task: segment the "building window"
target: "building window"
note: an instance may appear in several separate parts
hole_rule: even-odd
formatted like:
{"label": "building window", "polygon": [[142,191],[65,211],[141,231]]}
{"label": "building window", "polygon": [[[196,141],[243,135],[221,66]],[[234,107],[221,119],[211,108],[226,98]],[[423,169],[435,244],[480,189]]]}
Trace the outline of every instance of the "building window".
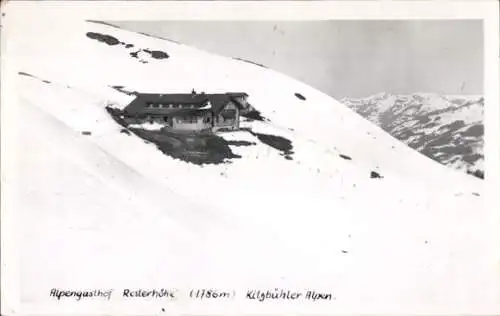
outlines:
{"label": "building window", "polygon": [[177,122],[182,123],[190,124],[197,123],[198,121],[198,117],[196,116],[184,116],[186,117],[181,117],[177,118]]}
{"label": "building window", "polygon": [[222,111],[220,116],[222,117],[221,121],[225,123],[232,123],[235,121],[236,115],[236,110],[226,110]]}

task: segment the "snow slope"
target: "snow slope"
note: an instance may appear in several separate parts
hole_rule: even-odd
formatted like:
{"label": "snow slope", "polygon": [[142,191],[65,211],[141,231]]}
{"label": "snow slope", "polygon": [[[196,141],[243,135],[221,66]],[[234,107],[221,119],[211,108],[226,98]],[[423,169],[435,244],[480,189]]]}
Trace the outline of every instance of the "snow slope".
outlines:
{"label": "snow slope", "polygon": [[340,101],[372,122],[376,124],[398,139],[427,156],[453,168],[469,173],[484,174],[483,138],[484,134],[483,120],[484,114],[484,100],[482,96],[470,95],[441,95],[429,93],[418,93],[406,95],[398,94],[381,93],[370,97],[360,99],[344,98]]}
{"label": "snow slope", "polygon": [[[24,310],[39,311],[41,306],[55,313],[76,306],[52,301],[47,294],[50,288],[133,287],[172,286],[186,291],[191,286],[236,289],[242,296],[227,304],[232,312],[286,311],[371,312],[445,312],[490,311],[496,306],[497,282],[489,277],[496,264],[491,259],[487,241],[492,237],[490,214],[483,207],[482,181],[444,167],[406,146],[332,98],[304,84],[269,69],[203,52],[191,47],[98,23],[78,22],[59,29],[46,25],[9,30],[16,41],[7,42],[7,55],[13,59],[10,78],[15,78],[18,103],[8,104],[3,116],[13,126],[5,137],[10,154],[3,176],[10,212],[15,211],[19,230],[20,298]],[[242,157],[223,164],[200,166],[171,158],[133,134],[125,134],[104,108],[108,105],[124,108],[133,97],[112,88],[113,85],[137,92],[243,91],[249,94],[249,102],[270,121],[244,121],[253,132],[280,136],[292,141],[293,151],[291,161],[247,130],[220,135],[227,140],[248,141],[251,146],[231,146],[232,151]],[[311,289],[334,292],[335,302],[318,303],[262,304],[244,299],[245,290],[254,287],[266,288]],[[119,307],[96,301],[78,304],[78,311],[157,313],[165,303],[154,301],[126,302],[118,297]],[[180,311],[220,311],[221,305],[181,300],[168,308]],[[168,58],[158,58],[150,51],[167,53]],[[383,178],[369,177],[375,171]],[[306,100],[295,97],[299,92]]]}

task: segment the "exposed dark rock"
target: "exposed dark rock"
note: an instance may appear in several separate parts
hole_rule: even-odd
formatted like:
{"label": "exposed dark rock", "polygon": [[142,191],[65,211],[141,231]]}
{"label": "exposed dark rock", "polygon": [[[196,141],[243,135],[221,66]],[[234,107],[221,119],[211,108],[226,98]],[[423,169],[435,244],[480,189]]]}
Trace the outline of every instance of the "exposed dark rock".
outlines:
{"label": "exposed dark rock", "polygon": [[440,130],[444,129],[455,130],[461,128],[465,126],[465,122],[462,120],[458,120],[449,124],[441,126],[439,129]]}
{"label": "exposed dark rock", "polygon": [[171,133],[164,131],[152,131],[135,128],[128,128],[128,123],[124,120],[123,115],[121,110],[115,108],[107,107],[106,109],[113,119],[125,129],[127,129],[132,133],[144,140],[146,144],[153,143],[164,154],[183,161],[200,165],[205,164],[211,164],[230,163],[229,159],[241,158],[241,156],[234,154],[231,150],[227,141],[217,135],[209,134],[185,134]]}
{"label": "exposed dark rock", "polygon": [[18,72],[19,75],[26,76],[34,78],[38,78],[28,73],[24,72]]}
{"label": "exposed dark rock", "polygon": [[121,129],[120,132],[121,133],[129,135],[131,134],[129,130],[125,129]]}
{"label": "exposed dark rock", "polygon": [[164,59],[169,58],[169,55],[165,52],[157,50],[154,50],[152,51],[148,49],[144,49],[143,51],[151,55],[152,58],[159,59]]}
{"label": "exposed dark rock", "polygon": [[185,135],[172,133],[168,135],[164,132],[158,132],[132,129],[135,134],[155,144],[160,151],[169,156],[188,162],[200,165],[205,164],[217,164],[226,163],[228,159],[241,158],[241,156],[234,154],[227,143],[223,138],[215,135]]}
{"label": "exposed dark rock", "polygon": [[252,110],[246,113],[242,113],[241,116],[250,120],[255,120],[263,122],[268,120],[267,118],[263,117],[259,111],[255,109]]}
{"label": "exposed dark rock", "polygon": [[89,131],[82,131],[82,133],[81,131],[82,135],[91,135],[91,132]]}
{"label": "exposed dark rock", "polygon": [[475,137],[483,136],[484,134],[484,126],[479,124],[478,124],[470,127],[466,130],[461,133],[463,137],[464,136],[466,137],[470,136]]}
{"label": "exposed dark rock", "polygon": [[127,129],[128,125],[128,123],[123,119],[123,115],[121,110],[107,106],[106,109],[106,110],[110,115],[114,121],[120,125],[125,129]]}
{"label": "exposed dark rock", "polygon": [[116,86],[112,86],[110,87],[120,92],[131,96],[132,95],[138,95],[138,93],[134,91],[128,91],[124,89],[126,87],[117,85]]}
{"label": "exposed dark rock", "polygon": [[[131,57],[139,59],[138,55],[141,51],[146,53],[150,54],[152,58],[159,59],[164,59],[169,58],[169,55],[165,52],[157,50],[153,50],[153,51],[146,49],[142,50],[139,50],[132,52],[129,53]],[[142,59],[141,60],[138,60],[143,63],[147,63],[147,61]]]}
{"label": "exposed dark rock", "polygon": [[86,32],[86,36],[90,38],[107,44],[111,46],[117,45],[121,42],[118,39],[112,36],[104,34],[92,32],[88,32],[87,34]]}
{"label": "exposed dark rock", "polygon": [[154,50],[150,52],[152,58],[159,59],[165,59],[169,58],[169,56],[166,52],[157,50]]}
{"label": "exposed dark rock", "polygon": [[255,142],[243,141],[238,141],[232,140],[234,141],[226,141],[228,145],[237,146],[249,146],[256,145],[256,143]]}
{"label": "exposed dark rock", "polygon": [[45,83],[50,84],[51,82],[47,80],[42,79],[34,75],[24,72],[18,72],[19,75],[25,76],[40,80],[41,81]]}
{"label": "exposed dark rock", "polygon": [[417,118],[420,123],[422,124],[426,124],[430,122],[432,120],[427,116],[421,116],[423,117],[419,117]]}
{"label": "exposed dark rock", "polygon": [[372,171],[371,170],[370,177],[371,178],[383,178],[378,172]]}
{"label": "exposed dark rock", "polygon": [[346,155],[340,154],[339,155],[340,157],[347,160],[352,160],[352,158]]}
{"label": "exposed dark rock", "polygon": [[135,46],[132,44],[127,44],[126,43],[125,48],[131,48]]}
{"label": "exposed dark rock", "polygon": [[473,154],[471,153],[467,155],[464,155],[463,160],[467,162],[472,163],[482,158],[484,156],[479,154]]}
{"label": "exposed dark rock", "polygon": [[299,99],[302,100],[306,100],[306,99],[303,95],[299,93],[295,93],[294,95]]}
{"label": "exposed dark rock", "polygon": [[481,179],[484,179],[484,171],[480,170],[470,171],[472,170],[467,170],[467,174],[469,174]]}
{"label": "exposed dark rock", "polygon": [[294,152],[292,151],[293,147],[291,141],[283,137],[274,135],[258,133],[251,131],[250,132],[250,133],[258,138],[259,140],[267,145],[272,147],[282,152],[282,156],[289,160],[293,158],[291,157]]}

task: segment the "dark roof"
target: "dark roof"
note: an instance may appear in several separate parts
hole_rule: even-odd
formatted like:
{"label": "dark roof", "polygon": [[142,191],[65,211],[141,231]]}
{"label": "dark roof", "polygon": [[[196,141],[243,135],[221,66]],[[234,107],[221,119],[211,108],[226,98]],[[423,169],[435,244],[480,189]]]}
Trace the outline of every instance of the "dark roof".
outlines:
{"label": "dark roof", "polygon": [[227,92],[229,93],[224,93],[232,97],[248,97],[248,94],[243,92]]}
{"label": "dark roof", "polygon": [[169,103],[190,104],[201,104],[205,103],[207,99],[206,95],[200,94],[139,94],[138,99],[143,102]]}
{"label": "dark roof", "polygon": [[148,108],[143,111],[137,111],[135,112],[127,111],[126,114],[131,115],[137,115],[135,114],[144,115],[153,115],[170,116],[174,115],[175,116],[189,115],[196,114],[200,114],[204,112],[208,112],[211,110],[209,109],[200,109],[180,108],[176,109],[160,108]]}
{"label": "dark roof", "polygon": [[[239,106],[241,105],[233,98],[242,97],[247,97],[248,95],[242,92],[233,92],[229,93],[208,94],[200,93],[172,94],[145,94],[139,93],[136,98],[124,109],[127,114],[135,114],[141,112],[147,112],[153,114],[168,114],[184,112],[186,110],[195,111],[199,108],[203,107],[209,100],[212,105],[211,110],[217,115],[232,99]],[[170,103],[190,105],[195,105],[196,109],[178,109],[156,108],[145,108],[149,103]]]}
{"label": "dark roof", "polygon": [[220,113],[227,104],[231,101],[231,97],[229,95],[223,94],[213,94],[208,97],[212,106],[211,108],[214,114],[216,115]]}

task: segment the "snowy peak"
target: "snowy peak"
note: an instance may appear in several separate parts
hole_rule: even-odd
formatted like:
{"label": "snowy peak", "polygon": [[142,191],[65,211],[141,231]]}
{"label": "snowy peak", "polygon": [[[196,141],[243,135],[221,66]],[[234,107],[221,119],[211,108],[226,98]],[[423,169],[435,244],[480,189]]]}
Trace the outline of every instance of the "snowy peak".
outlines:
{"label": "snowy peak", "polygon": [[342,98],[343,103],[367,119],[376,124],[398,139],[427,156],[441,163],[482,177],[483,171],[483,129],[484,101],[483,96],[471,95],[441,95],[432,93],[396,94],[381,93],[370,97],[360,99],[348,98]]}

